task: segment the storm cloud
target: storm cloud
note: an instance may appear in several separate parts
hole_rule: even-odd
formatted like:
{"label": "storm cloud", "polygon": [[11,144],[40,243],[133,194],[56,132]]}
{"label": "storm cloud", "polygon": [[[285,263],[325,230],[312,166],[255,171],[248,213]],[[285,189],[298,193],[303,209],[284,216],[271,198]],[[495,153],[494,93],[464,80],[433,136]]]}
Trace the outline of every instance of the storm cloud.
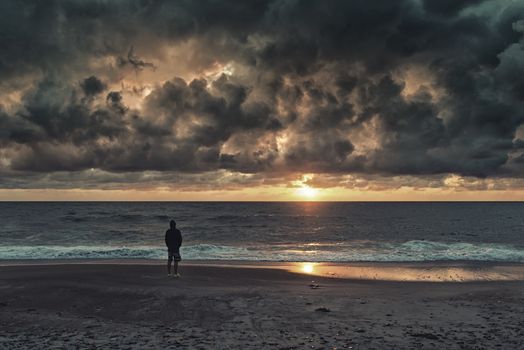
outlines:
{"label": "storm cloud", "polygon": [[[191,187],[191,179],[198,185],[214,173],[219,180],[225,172],[258,179],[256,183],[290,181],[286,174],[317,173],[327,186],[335,186],[349,175],[369,179],[396,178],[444,179],[453,174],[477,179],[522,178],[524,171],[524,3],[517,1],[448,0],[300,1],[260,0],[247,2],[229,1],[127,1],[56,0],[50,1],[5,1],[0,4],[0,187],[40,188],[47,174],[70,174],[72,186],[80,186],[87,172],[105,175],[91,182],[103,188],[104,181],[135,182],[147,181],[147,172],[158,172],[157,178]],[[48,186],[60,188],[59,181],[51,181]]]}

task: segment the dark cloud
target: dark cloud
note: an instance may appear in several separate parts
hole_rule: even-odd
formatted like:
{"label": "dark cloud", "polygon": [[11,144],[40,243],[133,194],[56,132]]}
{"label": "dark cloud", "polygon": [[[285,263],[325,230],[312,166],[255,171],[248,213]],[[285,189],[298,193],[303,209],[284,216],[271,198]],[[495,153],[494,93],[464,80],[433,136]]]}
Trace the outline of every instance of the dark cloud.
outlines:
{"label": "dark cloud", "polygon": [[470,6],[478,4],[486,0],[424,0],[423,3],[424,9],[429,12],[445,15],[455,15],[461,10]]}
{"label": "dark cloud", "polygon": [[155,70],[156,66],[152,63],[151,62],[147,62],[139,58],[135,55],[133,46],[131,46],[131,47],[125,58],[121,57],[118,58],[118,64],[120,67],[124,67],[128,65],[133,66],[131,67],[137,71],[139,71],[148,68]]}
{"label": "dark cloud", "polygon": [[94,76],[91,76],[91,77],[84,79],[80,84],[81,87],[86,96],[94,96],[99,94],[103,92],[107,87],[108,86],[101,81],[101,80]]}
{"label": "dark cloud", "polygon": [[92,168],[117,173],[152,171],[192,173],[229,171],[270,177],[274,173],[301,173],[426,176],[451,173],[482,178],[502,176],[522,177],[522,124],[524,120],[524,5],[510,1],[387,0],[369,1],[283,1],[267,0],[242,3],[235,1],[35,1],[1,2],[0,7],[0,91],[4,97],[0,102],[0,169],[28,172],[85,171]]}

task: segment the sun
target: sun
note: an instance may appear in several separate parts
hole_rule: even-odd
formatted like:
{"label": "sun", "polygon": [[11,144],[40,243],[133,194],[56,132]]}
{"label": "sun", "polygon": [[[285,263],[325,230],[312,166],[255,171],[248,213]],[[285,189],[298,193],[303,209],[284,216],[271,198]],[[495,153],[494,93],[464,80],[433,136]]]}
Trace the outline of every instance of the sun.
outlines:
{"label": "sun", "polygon": [[305,197],[309,199],[312,199],[316,197],[318,193],[318,189],[305,185],[303,185],[297,189],[297,192],[300,196]]}

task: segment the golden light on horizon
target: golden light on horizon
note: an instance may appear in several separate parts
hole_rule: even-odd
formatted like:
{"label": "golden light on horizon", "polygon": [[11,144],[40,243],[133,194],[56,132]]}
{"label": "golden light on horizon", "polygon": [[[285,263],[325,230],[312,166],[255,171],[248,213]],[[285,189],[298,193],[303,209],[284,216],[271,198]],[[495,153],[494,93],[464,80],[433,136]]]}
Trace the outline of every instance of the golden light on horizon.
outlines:
{"label": "golden light on horizon", "polygon": [[307,183],[312,180],[314,176],[313,174],[302,174],[300,180],[292,181],[293,188],[295,186],[295,195],[307,200],[312,200],[316,198],[319,193],[319,189],[312,187]]}
{"label": "golden light on horizon", "polygon": [[314,199],[318,194],[319,190],[315,188],[306,185],[302,185],[304,186],[298,188],[296,193],[302,197],[306,197],[308,199]]}

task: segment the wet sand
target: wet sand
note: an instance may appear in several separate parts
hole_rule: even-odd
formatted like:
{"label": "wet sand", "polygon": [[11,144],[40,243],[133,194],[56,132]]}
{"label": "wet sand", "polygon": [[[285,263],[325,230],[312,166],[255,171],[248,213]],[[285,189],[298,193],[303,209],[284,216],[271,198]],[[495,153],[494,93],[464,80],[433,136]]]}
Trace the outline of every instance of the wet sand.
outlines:
{"label": "wet sand", "polygon": [[[390,264],[314,265],[310,268],[303,264],[224,264],[212,266],[204,264],[181,265],[181,279],[167,278],[163,264],[156,262],[100,262],[95,263],[39,264],[30,263],[0,264],[0,349],[73,349],[77,348],[130,349],[379,349],[389,348],[460,349],[524,349],[524,283],[521,278],[523,265],[462,264],[450,266],[443,264]],[[443,276],[451,268],[460,278],[460,270],[483,278],[448,281],[423,276]],[[409,273],[402,277],[402,272],[421,271],[414,279]],[[299,271],[321,274],[321,276],[306,274]]]}

